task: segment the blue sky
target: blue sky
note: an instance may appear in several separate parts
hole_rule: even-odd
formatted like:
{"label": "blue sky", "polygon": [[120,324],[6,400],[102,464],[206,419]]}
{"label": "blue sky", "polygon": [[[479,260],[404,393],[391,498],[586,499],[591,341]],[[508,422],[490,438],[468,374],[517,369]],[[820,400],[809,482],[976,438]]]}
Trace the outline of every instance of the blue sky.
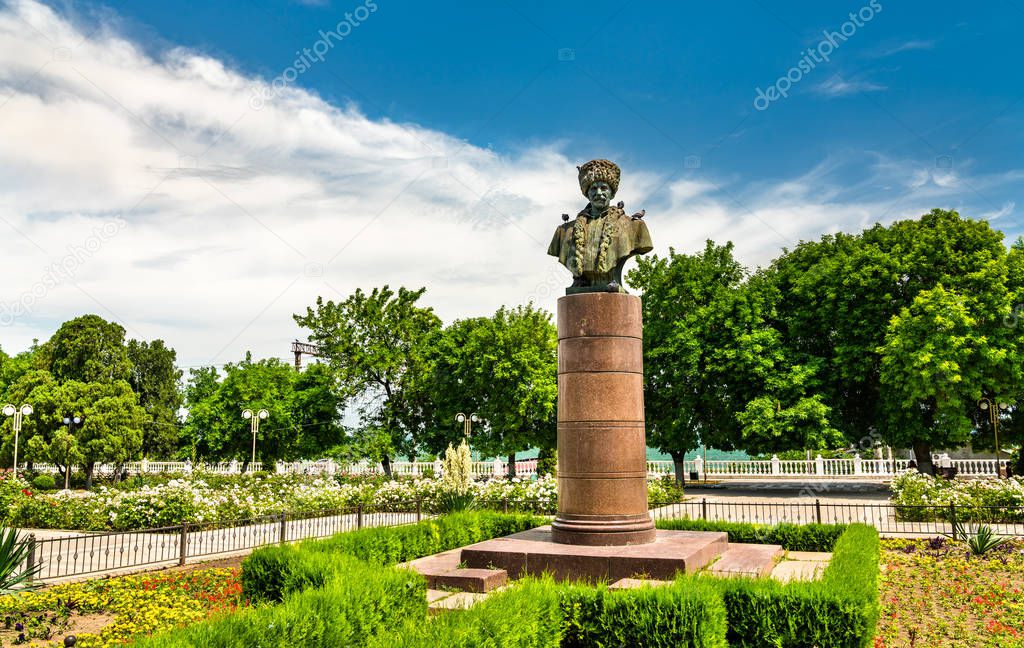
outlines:
{"label": "blue sky", "polygon": [[[782,179],[808,170],[826,158],[879,152],[926,161],[945,155],[982,173],[1020,166],[1024,145],[1024,79],[1018,41],[1024,6],[1018,2],[878,2],[881,10],[795,87],[791,97],[762,112],[753,109],[754,88],[766,88],[800,60],[802,51],[821,42],[823,30],[835,31],[865,4],[838,2],[776,2],[749,0],[722,3],[582,2],[420,2],[379,0],[377,12],[297,82],[334,102],[355,101],[368,116],[417,123],[503,152],[527,144],[564,140],[566,152],[583,160],[614,149],[624,162],[670,169],[689,155],[700,155],[703,167],[742,175],[751,181]],[[127,33],[153,38],[158,47],[172,43],[196,48],[272,78],[323,30],[361,3],[341,0],[231,2],[212,0],[182,10],[177,3],[107,2],[126,21]],[[1006,196],[996,192],[976,200],[1001,206]],[[845,171],[853,181],[861,179],[856,167]]]}
{"label": "blue sky", "polygon": [[734,241],[740,261],[754,268],[800,240],[918,216],[933,207],[955,208],[968,217],[986,218],[1013,238],[1024,233],[1020,196],[1024,187],[1024,89],[1018,30],[1024,22],[1024,2],[774,2],[747,0],[723,3],[613,2],[416,2],[392,0],[258,0],[191,3],[0,1],[0,234],[9,242],[0,260],[0,348],[16,352],[72,316],[92,311],[122,323],[132,337],[167,339],[187,366],[236,360],[246,352],[287,357],[287,342],[302,335],[290,318],[320,296],[339,300],[356,288],[385,284],[428,287],[426,300],[446,321],[530,301],[552,310],[569,278],[544,252],[561,214],[582,208],[574,166],[594,157],[610,157],[624,168],[619,197],[632,209],[646,208],[657,252],[698,250],[706,239]]}

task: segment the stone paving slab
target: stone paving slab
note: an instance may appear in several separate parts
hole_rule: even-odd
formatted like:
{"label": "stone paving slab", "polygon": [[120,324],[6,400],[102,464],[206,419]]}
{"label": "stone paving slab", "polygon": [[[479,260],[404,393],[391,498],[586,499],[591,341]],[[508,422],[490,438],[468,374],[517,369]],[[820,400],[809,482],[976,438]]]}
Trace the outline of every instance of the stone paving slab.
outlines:
{"label": "stone paving slab", "polygon": [[787,551],[786,559],[792,561],[803,561],[822,562],[827,563],[831,561],[832,553],[828,552]]}
{"label": "stone paving slab", "polygon": [[469,608],[478,602],[486,598],[489,594],[480,593],[458,592],[446,597],[436,600],[428,605],[428,613],[434,615],[457,610],[464,610]]}
{"label": "stone paving slab", "polygon": [[609,585],[608,589],[611,590],[639,589],[645,587],[660,587],[672,585],[674,581],[649,579],[623,578]]}
{"label": "stone paving slab", "polygon": [[814,561],[803,561],[787,560],[778,563],[771,572],[771,578],[784,583],[794,581],[808,581],[817,580],[821,575],[824,570],[826,563]]}
{"label": "stone paving slab", "polygon": [[710,573],[717,576],[743,576],[760,577],[765,576],[771,572],[777,560],[783,556],[784,552],[781,546],[777,545],[751,544],[730,544],[729,547],[709,569]]}
{"label": "stone paving slab", "polygon": [[454,592],[432,589],[427,589],[426,596],[428,605],[434,602],[447,597],[452,596]]}

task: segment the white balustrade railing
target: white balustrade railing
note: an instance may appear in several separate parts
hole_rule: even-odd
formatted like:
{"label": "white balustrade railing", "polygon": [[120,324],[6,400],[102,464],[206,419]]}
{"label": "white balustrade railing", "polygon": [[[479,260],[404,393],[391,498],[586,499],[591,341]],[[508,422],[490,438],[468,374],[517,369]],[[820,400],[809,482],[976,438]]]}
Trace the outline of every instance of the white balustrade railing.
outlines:
{"label": "white balustrade railing", "polygon": [[[93,473],[98,476],[108,476],[121,472],[129,475],[171,473],[177,473],[188,474],[199,471],[216,474],[238,474],[242,473],[243,462],[237,461],[210,464],[200,463],[194,465],[190,462],[157,462],[145,460],[120,464],[99,463],[94,466]],[[35,472],[55,474],[59,472],[58,466],[47,463],[33,463],[32,468]],[[257,472],[263,469],[262,462],[250,463],[247,468],[247,472]],[[71,467],[73,471],[81,472],[84,468],[76,465]],[[22,464],[22,469],[27,469],[28,464]]]}
{"label": "white balustrade railing", "polygon": [[[809,460],[781,460],[774,456],[771,460],[714,460],[704,461],[699,455],[696,459],[684,461],[685,476],[696,473],[699,479],[710,478],[787,478],[791,477],[874,478],[890,478],[909,468],[910,461],[906,459],[864,459],[857,457],[846,459],[825,459],[819,456]],[[951,459],[951,464],[960,476],[994,476],[996,472],[996,459]],[[674,474],[674,461],[647,461],[648,476],[657,477]],[[1009,461],[1001,458],[1000,463],[1005,467]]]}
{"label": "white balustrade railing", "polygon": [[[365,460],[350,464],[340,464],[327,459],[315,462],[277,462],[275,470],[280,474],[331,474],[342,473],[363,475],[368,474],[384,474],[383,465]],[[392,461],[390,465],[392,474],[396,476],[414,477],[439,476],[442,471],[442,463],[438,460],[433,462]],[[492,461],[474,461],[471,466],[471,471],[474,476],[480,478],[504,478],[507,474],[507,463],[497,459]],[[521,477],[534,477],[537,473],[537,459],[516,461],[516,476]]]}
{"label": "white balustrade railing", "polygon": [[[909,468],[909,459],[824,459],[820,456],[807,460],[781,460],[775,457],[769,460],[704,460],[699,456],[683,462],[686,477],[696,472],[698,479],[823,477],[840,478],[890,478]],[[120,464],[97,464],[94,468],[94,475],[109,476],[120,470],[130,475],[144,474],[204,472],[218,474],[241,474],[243,462],[235,461],[209,464],[184,462],[143,461]],[[282,474],[334,475],[338,473],[357,474],[384,474],[381,463],[364,460],[349,464],[338,463],[328,458],[314,461],[276,462],[275,472]],[[996,459],[947,459],[950,466],[956,468],[958,476],[969,477],[995,476],[996,472]],[[410,477],[440,476],[442,469],[440,460],[431,462],[392,461],[391,466],[392,475]],[[503,478],[508,473],[508,464],[500,459],[472,462],[472,474],[479,478]],[[674,474],[674,461],[647,461],[648,476],[653,478]],[[537,475],[537,459],[516,460],[516,476],[530,478]],[[34,463],[33,470],[44,473],[58,473],[58,468],[52,464]],[[248,467],[249,472],[263,471],[263,463],[257,462]],[[1000,465],[1007,466],[1008,459],[1000,459]],[[935,464],[940,465],[938,455]]]}

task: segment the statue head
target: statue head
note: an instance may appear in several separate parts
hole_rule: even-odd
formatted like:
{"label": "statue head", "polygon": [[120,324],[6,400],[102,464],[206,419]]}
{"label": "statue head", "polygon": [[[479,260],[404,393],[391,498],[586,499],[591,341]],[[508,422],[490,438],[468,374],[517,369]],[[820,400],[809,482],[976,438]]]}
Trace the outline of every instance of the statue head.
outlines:
{"label": "statue head", "polygon": [[579,175],[579,182],[582,193],[588,198],[595,209],[602,211],[607,207],[617,191],[621,174],[619,167],[610,161],[603,159],[596,159],[588,162],[578,167]]}
{"label": "statue head", "polygon": [[614,196],[614,192],[609,184],[603,181],[593,182],[587,192],[587,196],[592,206],[600,212],[605,210]]}

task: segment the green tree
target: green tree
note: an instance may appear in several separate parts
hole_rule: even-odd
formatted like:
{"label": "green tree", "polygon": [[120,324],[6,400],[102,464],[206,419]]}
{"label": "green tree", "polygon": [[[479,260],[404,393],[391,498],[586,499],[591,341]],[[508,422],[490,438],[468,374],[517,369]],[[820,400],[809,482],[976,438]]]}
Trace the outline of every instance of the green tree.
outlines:
{"label": "green tree", "polygon": [[[13,403],[17,406],[27,403],[33,406],[33,415],[24,418],[19,436],[20,450],[19,462],[48,461],[46,457],[34,455],[30,443],[33,437],[40,436],[43,443],[49,443],[49,435],[60,426],[63,408],[58,383],[48,371],[37,369],[24,372],[7,387],[2,397],[4,403]],[[9,465],[13,460],[13,421],[6,416],[0,422],[0,435],[3,441],[0,446],[3,465]]]}
{"label": "green tree", "polygon": [[385,286],[367,294],[360,289],[341,302],[317,300],[315,309],[310,307],[304,315],[294,315],[295,322],[310,331],[309,340],[319,347],[321,356],[336,376],[339,393],[346,403],[355,406],[362,421],[356,435],[369,435],[379,440],[380,430],[387,433],[389,442],[382,447],[380,459],[386,473],[391,475],[390,458],[396,454],[413,455],[428,421],[422,404],[405,387],[422,368],[428,342],[442,324],[431,308],[417,305],[426,289],[411,290],[401,287],[396,292]]}
{"label": "green tree", "polygon": [[[195,442],[199,456],[214,459],[242,459],[246,468],[252,456],[253,441],[250,421],[242,418],[243,409],[250,409],[254,412],[265,408],[270,416],[261,422],[257,441],[257,457],[266,462],[287,457],[294,439],[292,434],[295,430],[291,409],[296,371],[291,365],[275,358],[254,361],[249,353],[243,362],[225,365],[223,378],[205,400],[198,402],[190,401],[187,428]],[[216,371],[195,372],[201,382],[216,376]],[[210,386],[203,383],[190,393],[204,393]]]}
{"label": "green tree", "polygon": [[244,361],[224,366],[223,380],[213,367],[192,370],[186,390],[186,403],[189,411],[184,430],[198,457],[217,460],[242,459],[246,468],[251,458],[253,440],[249,421],[242,418],[242,411],[266,409],[270,415],[260,425],[257,441],[257,458],[265,462],[283,459],[307,458],[327,454],[344,441],[344,431],[340,423],[339,401],[333,378],[326,366],[314,364],[300,374],[289,364],[274,358],[256,361],[249,354]]}
{"label": "green tree", "polygon": [[510,309],[502,307],[493,316],[454,321],[432,344],[429,378],[419,386],[433,392],[434,429],[439,432],[430,438],[429,447],[437,453],[448,444],[457,445],[463,430],[453,420],[457,412],[477,414],[484,420],[473,428],[472,448],[484,456],[508,456],[510,475],[514,475],[515,453],[535,446],[548,453],[556,446],[557,334],[550,314],[530,304]]}
{"label": "green tree", "polygon": [[86,315],[64,322],[51,339],[40,348],[43,365],[60,382],[70,381],[89,382],[110,382],[129,379],[131,364],[125,344],[125,329],[118,324],[107,321],[96,315]]}
{"label": "green tree", "polygon": [[344,401],[337,386],[335,377],[328,366],[320,363],[313,363],[295,377],[291,407],[292,417],[297,433],[291,453],[295,458],[312,458],[325,455],[338,456],[343,455],[347,452],[346,433],[341,421],[341,416],[344,406]]}
{"label": "green tree", "polygon": [[138,396],[132,390],[127,381],[120,380],[108,383],[68,381],[60,385],[61,404],[65,409],[66,415],[81,414],[84,420],[80,427],[73,431],[82,455],[86,478],[86,488],[91,488],[97,463],[110,463],[119,465],[139,457],[142,445],[143,427],[147,418],[146,412],[138,403]]}
{"label": "green tree", "polygon": [[[898,373],[893,355],[899,347],[889,324],[909,308],[911,318],[927,317],[928,303],[914,305],[918,295],[941,286],[961,300],[965,315],[977,323],[979,334],[1001,340],[1003,345],[1016,343],[1001,324],[1011,311],[1012,286],[1008,284],[1009,258],[1000,234],[985,222],[962,218],[956,212],[936,209],[916,220],[899,221],[889,226],[877,225],[857,235],[840,234],[801,244],[774,261],[769,272],[780,295],[772,325],[781,332],[788,355],[797,363],[816,367],[824,403],[832,409],[831,421],[852,444],[866,438],[886,440],[890,445],[907,442],[897,423],[916,414],[892,409],[909,407],[911,397],[894,397],[886,388]],[[923,420],[911,427],[917,435],[918,457],[921,470],[930,470],[930,457],[919,453],[964,438],[960,432]],[[979,379],[961,394],[1006,394],[1006,384],[1020,374],[1012,361],[1004,373],[975,372],[963,366],[964,380]],[[886,384],[882,378],[883,350],[889,342],[890,364]],[[960,407],[977,421],[976,404],[961,400]],[[904,321],[899,330],[902,334],[923,333]]]}
{"label": "green tree", "polygon": [[[142,427],[146,420],[146,413],[138,404],[138,398],[126,381],[84,383],[79,381],[58,382],[46,371],[38,370],[24,375],[9,391],[25,395],[25,400],[33,405],[35,411],[31,417],[26,417],[23,429],[27,461],[51,461],[57,453],[53,445],[63,434],[71,434],[81,458],[71,458],[84,466],[87,487],[91,489],[96,463],[122,464],[139,457],[142,441]],[[64,426],[63,418],[80,416],[84,422],[70,430]]]}
{"label": "green tree", "polygon": [[38,340],[34,340],[29,350],[10,356],[0,351],[0,394],[6,392],[9,386],[15,382],[24,374],[40,367],[40,358],[38,352]]}
{"label": "green tree", "polygon": [[969,443],[976,419],[974,411],[985,387],[1006,384],[1005,377],[1020,374],[1011,366],[1014,361],[1007,347],[986,333],[980,320],[971,314],[968,300],[946,289],[940,284],[933,289],[920,291],[909,308],[905,308],[890,322],[884,343],[878,350],[881,357],[881,382],[887,402],[889,437],[899,444],[912,447],[924,470],[931,472],[931,448],[955,447]]}
{"label": "green tree", "polygon": [[84,461],[85,457],[80,448],[76,437],[65,429],[59,429],[53,433],[48,442],[41,436],[33,436],[29,441],[28,448],[33,456],[43,461],[51,463],[57,467],[61,474],[65,489],[70,488],[70,471],[71,467]]}
{"label": "green tree", "polygon": [[152,342],[133,340],[128,341],[127,352],[131,365],[129,384],[139,397],[139,403],[147,413],[149,419],[145,424],[142,450],[143,456],[153,458],[170,458],[178,448],[180,424],[178,413],[185,401],[181,386],[182,371],[176,366],[176,352],[159,339]]}
{"label": "green tree", "polygon": [[693,255],[678,254],[672,249],[668,257],[642,257],[629,276],[630,284],[643,291],[645,390],[645,403],[649,443],[674,457],[677,479],[681,480],[685,453],[702,443],[723,449],[740,448],[757,451],[817,446],[833,436],[827,420],[828,409],[814,393],[813,368],[793,363],[782,348],[779,333],[766,323],[778,298],[772,283],[759,274],[749,278],[746,270],[733,256],[733,245],[707,242],[703,251]]}

